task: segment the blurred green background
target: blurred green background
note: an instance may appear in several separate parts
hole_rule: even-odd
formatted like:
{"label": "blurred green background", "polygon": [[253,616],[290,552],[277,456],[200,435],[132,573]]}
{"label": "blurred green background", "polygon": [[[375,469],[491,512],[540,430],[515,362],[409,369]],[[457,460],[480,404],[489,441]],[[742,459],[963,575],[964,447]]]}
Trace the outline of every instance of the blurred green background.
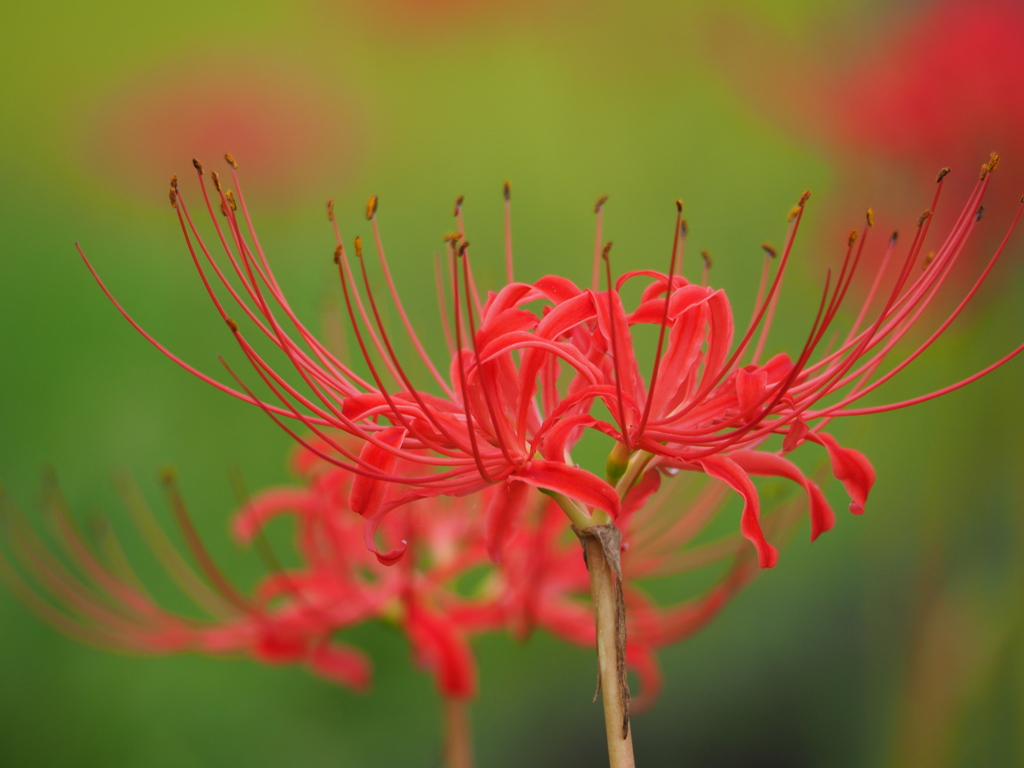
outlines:
{"label": "blurred green background", "polygon": [[[553,269],[584,283],[590,272],[594,199],[609,194],[605,233],[616,242],[616,268],[666,268],[674,198],[685,199],[693,255],[705,247],[716,257],[711,281],[727,288],[742,322],[756,290],[761,241],[781,242],[786,213],[806,187],[815,191],[771,349],[802,344],[827,265],[838,263],[847,232],[873,203],[882,228],[907,228],[930,200],[934,171],[950,163],[969,180],[989,149],[1000,148],[1005,158],[975,250],[989,255],[1019,194],[1024,144],[992,146],[1008,134],[999,116],[926,156],[842,139],[833,107],[864,61],[914,53],[899,32],[951,3],[743,0],[668,3],[418,0],[182,3],[146,6],[124,2],[7,4],[0,27],[0,199],[0,352],[4,367],[0,405],[0,482],[19,505],[34,512],[45,467],[53,467],[76,514],[122,514],[110,478],[121,470],[134,476],[165,521],[156,474],[166,464],[176,467],[193,514],[225,569],[250,583],[260,564],[227,539],[231,466],[240,467],[251,489],[287,481],[288,438],[261,413],[214,391],[165,360],[124,322],[95,286],[71,245],[78,240],[127,309],[174,352],[212,374],[234,345],[195,276],[166,196],[167,176],[176,171],[194,200],[191,157],[218,168],[225,149],[238,157],[261,239],[294,306],[315,328],[332,303],[332,239],[322,205],[334,197],[345,236],[368,233],[361,213],[369,193],[381,196],[380,219],[400,289],[425,329],[435,323],[431,266],[457,194],[465,195],[469,227],[483,284],[500,279],[501,182],[512,179],[518,276],[532,278]],[[864,518],[841,514],[836,529],[810,547],[801,532],[779,561],[695,640],[662,653],[667,687],[654,711],[635,720],[636,751],[642,766],[1024,765],[1024,552],[1020,360],[988,379],[935,403],[838,426],[838,436],[871,456],[879,478]],[[137,659],[105,655],[61,637],[0,591],[0,766],[437,766],[438,711],[429,678],[412,668],[403,639],[372,627],[356,634],[375,660],[374,690],[360,697],[294,669],[196,657]],[[595,666],[590,654],[541,636],[523,646],[495,636],[477,642],[482,690],[473,712],[479,766],[601,765],[605,759],[601,714],[590,702]],[[984,366],[1024,339],[1020,235],[973,308],[939,345],[883,391],[885,402],[932,390]],[[871,113],[870,90],[849,105],[849,123]],[[826,489],[839,510],[846,505],[834,481]]]}

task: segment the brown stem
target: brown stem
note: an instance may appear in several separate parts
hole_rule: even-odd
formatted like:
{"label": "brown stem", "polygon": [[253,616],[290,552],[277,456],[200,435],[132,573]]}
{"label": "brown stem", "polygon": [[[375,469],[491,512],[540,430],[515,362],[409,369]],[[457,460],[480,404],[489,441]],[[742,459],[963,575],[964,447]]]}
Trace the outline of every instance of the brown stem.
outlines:
{"label": "brown stem", "polygon": [[444,697],[443,702],[444,734],[444,747],[443,762],[444,768],[472,768],[473,762],[471,733],[469,721],[468,702],[463,700]]}
{"label": "brown stem", "polygon": [[[595,619],[599,668],[599,684],[602,695],[609,755],[610,768],[634,768],[631,728],[629,721],[629,693],[626,684],[624,661],[625,641],[625,615],[617,580],[619,536],[613,525],[605,525],[576,531],[583,544],[588,568]],[[614,561],[609,563],[609,552]]]}

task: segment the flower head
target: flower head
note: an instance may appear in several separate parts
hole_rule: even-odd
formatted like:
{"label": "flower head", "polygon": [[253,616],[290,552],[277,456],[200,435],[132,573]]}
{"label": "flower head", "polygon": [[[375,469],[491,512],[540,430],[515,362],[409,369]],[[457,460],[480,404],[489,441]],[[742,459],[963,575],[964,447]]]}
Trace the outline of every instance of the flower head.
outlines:
{"label": "flower head", "polygon": [[[700,285],[681,276],[687,230],[679,201],[668,272],[634,271],[613,279],[609,244],[602,245],[603,198],[598,203],[593,285],[587,290],[556,274],[528,283],[514,281],[508,184],[505,188],[505,286],[482,297],[475,283],[459,198],[454,209],[459,231],[447,237],[436,271],[441,319],[450,359],[448,366],[434,363],[396,293],[377,221],[378,199],[371,198],[366,211],[385,288],[418,364],[433,380],[433,392],[416,384],[385,322],[365,262],[363,242],[356,237],[351,257],[344,245],[330,204],[327,210],[337,239],[334,261],[349,323],[368,374],[362,375],[328,349],[291,310],[257,237],[239,185],[236,162],[228,155],[234,192],[212,172],[213,196],[202,165],[195,162],[203,201],[223,257],[219,260],[199,231],[175,177],[169,193],[191,257],[213,302],[271,397],[261,398],[237,376],[238,389],[221,383],[170,354],[119,308],[146,337],[184,368],[238,398],[256,404],[318,458],[354,475],[348,504],[368,521],[364,539],[386,564],[399,560],[405,544],[380,552],[374,532],[391,511],[425,497],[468,495],[494,485],[497,489],[487,511],[492,556],[497,557],[521,516],[530,486],[571,501],[561,505],[580,528],[620,517],[627,495],[649,467],[700,472],[725,482],[744,498],[741,532],[755,545],[761,566],[772,567],[778,555],[760,528],[760,502],[751,475],[779,476],[799,484],[810,500],[812,539],[832,526],[835,518],[820,489],[783,455],[809,441],[822,446],[851,499],[851,512],[861,513],[875,477],[871,465],[861,453],[841,446],[825,429],[837,417],[882,412],[922,402],[964,386],[1020,353],[1024,346],[964,380],[909,400],[861,408],[855,405],[911,364],[948,328],[979,289],[1003,251],[1021,210],[984,270],[949,315],[913,351],[896,360],[894,351],[917,325],[962,254],[982,215],[982,200],[999,159],[991,156],[951,230],[928,252],[929,232],[948,170],[939,173],[935,194],[910,238],[889,237],[869,291],[844,332],[833,330],[871,235],[873,215],[869,208],[864,227],[850,233],[839,274],[829,273],[805,342],[798,352],[763,358],[809,193],[790,211],[788,235],[780,252],[766,245],[761,283],[749,323],[739,335],[726,292],[707,286],[708,256]],[[587,429],[614,439],[605,478],[576,466],[571,451]],[[271,367],[228,310],[242,312],[258,334],[283,353],[299,382]],[[635,335],[644,325],[658,328],[657,346],[646,377]],[[633,280],[644,282],[638,303],[627,309],[621,289]],[[781,448],[765,446],[773,435],[782,439]]]}

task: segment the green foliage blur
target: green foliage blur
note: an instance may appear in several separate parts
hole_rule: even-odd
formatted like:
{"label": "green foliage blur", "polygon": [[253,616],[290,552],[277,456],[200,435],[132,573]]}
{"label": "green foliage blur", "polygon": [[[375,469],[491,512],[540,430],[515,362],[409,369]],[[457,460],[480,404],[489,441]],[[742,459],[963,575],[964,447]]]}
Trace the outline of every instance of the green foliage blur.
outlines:
{"label": "green foliage blur", "polygon": [[[234,505],[229,475],[237,466],[252,489],[288,482],[289,439],[265,416],[187,375],[140,338],[101,294],[73,248],[79,242],[123,305],[168,348],[206,372],[226,379],[217,357],[244,363],[199,283],[166,198],[167,178],[175,172],[194,200],[193,153],[214,169],[231,150],[241,165],[258,231],[293,306],[315,328],[332,322],[338,305],[324,201],[333,197],[344,236],[367,235],[364,200],[376,193],[388,252],[410,313],[424,329],[436,327],[432,264],[461,193],[483,286],[501,280],[501,184],[512,180],[517,275],[529,279],[554,270],[583,283],[590,277],[594,199],[607,193],[606,224],[617,270],[667,267],[675,197],[684,199],[691,232],[690,276],[701,248],[714,254],[711,282],[727,289],[741,323],[754,299],[764,241],[781,242],[787,212],[806,187],[815,191],[769,351],[799,346],[813,317],[826,268],[841,260],[847,229],[861,225],[864,207],[899,187],[927,206],[932,178],[901,175],[851,179],[858,158],[841,157],[765,108],[744,78],[796,50],[818,48],[818,32],[907,12],[908,4],[745,0],[694,2],[411,0],[143,4],[64,2],[7,4],[0,27],[0,360],[0,481],[7,497],[35,516],[46,468],[52,467],[76,515],[105,514],[119,527],[124,514],[111,480],[119,472],[134,477],[164,523],[170,521],[156,475],[173,465],[202,534],[227,572],[248,587],[262,570],[257,558],[231,543],[226,523]],[[862,519],[841,513],[836,528],[810,547],[805,526],[767,572],[696,639],[661,653],[667,686],[655,709],[634,721],[636,751],[641,766],[1007,766],[1024,764],[1024,555],[1021,360],[940,402],[837,426],[840,437],[872,458],[879,480]],[[439,710],[429,678],[414,668],[401,637],[369,626],[354,635],[375,660],[374,689],[361,697],[293,668],[201,657],[133,658],[107,655],[65,639],[0,591],[0,766],[435,766],[440,744]],[[490,636],[477,642],[482,692],[472,711],[479,766],[600,766],[605,759],[600,707],[590,703],[596,666],[591,654],[539,635],[525,645]],[[992,282],[945,339],[882,392],[883,403],[933,390],[982,368],[1024,339],[1019,232]],[[765,46],[736,45],[734,20],[740,18]],[[825,490],[841,512],[843,490],[832,481]],[[995,185],[991,194],[1015,199],[1021,191]]]}

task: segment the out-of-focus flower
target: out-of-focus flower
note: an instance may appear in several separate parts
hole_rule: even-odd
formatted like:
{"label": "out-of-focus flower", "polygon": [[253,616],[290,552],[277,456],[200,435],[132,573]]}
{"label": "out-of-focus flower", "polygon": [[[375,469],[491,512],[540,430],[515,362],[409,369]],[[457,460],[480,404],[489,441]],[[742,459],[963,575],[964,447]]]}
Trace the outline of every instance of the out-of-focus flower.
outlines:
{"label": "out-of-focus flower", "polygon": [[259,165],[260,174],[252,183],[262,198],[288,202],[323,184],[326,175],[352,177],[362,136],[352,93],[339,96],[306,71],[289,75],[252,60],[214,59],[197,66],[193,64],[183,68],[177,60],[166,72],[159,68],[141,74],[108,96],[87,133],[94,164],[102,167],[104,180],[119,186],[142,175],[163,179],[187,153],[221,154],[227,146]]}
{"label": "out-of-focus flower", "polygon": [[[862,7],[820,14],[820,22],[795,39],[781,39],[740,13],[716,12],[707,21],[707,34],[696,36],[706,44],[706,53],[752,104],[807,144],[819,146],[834,165],[847,199],[871,199],[891,222],[917,215],[908,191],[921,175],[944,163],[956,171],[950,179],[954,195],[969,193],[975,159],[997,147],[1008,159],[999,183],[1018,195],[1024,188],[1024,137],[1018,129],[1024,120],[1024,50],[1019,42],[1024,34],[1024,5],[1013,0],[940,0],[933,2]],[[1010,211],[1016,195],[994,195],[989,212],[1000,218]],[[843,209],[837,206],[829,214],[838,223]],[[953,279],[969,282],[968,269]]]}
{"label": "out-of-focus flower", "polygon": [[[431,673],[442,696],[459,701],[476,695],[476,666],[468,641],[473,635],[502,627],[498,595],[489,581],[468,596],[459,582],[473,569],[488,564],[479,517],[464,507],[482,500],[445,499],[427,501],[429,509],[411,505],[381,526],[383,538],[408,540],[411,551],[400,568],[382,567],[364,545],[361,520],[347,508],[353,482],[351,474],[302,454],[296,462],[305,484],[268,490],[247,501],[234,516],[233,531],[239,542],[256,545],[272,570],[249,595],[238,589],[216,564],[193,527],[172,475],[165,478],[168,499],[198,569],[190,566],[146,508],[136,491],[126,490],[126,505],[155,557],[198,610],[197,617],[162,607],[141,582],[109,525],[100,525],[91,537],[84,534],[56,491],[47,502],[57,548],[50,547],[12,503],[4,501],[3,517],[15,558],[0,557],[0,578],[37,615],[73,637],[104,648],[146,654],[189,652],[247,655],[268,664],[297,663],[330,680],[361,691],[370,684],[370,662],[361,651],[335,638],[339,631],[374,620],[401,628],[410,642],[416,663]],[[301,561],[297,567],[282,568],[261,530],[269,521],[284,514],[295,517],[295,545]]]}

